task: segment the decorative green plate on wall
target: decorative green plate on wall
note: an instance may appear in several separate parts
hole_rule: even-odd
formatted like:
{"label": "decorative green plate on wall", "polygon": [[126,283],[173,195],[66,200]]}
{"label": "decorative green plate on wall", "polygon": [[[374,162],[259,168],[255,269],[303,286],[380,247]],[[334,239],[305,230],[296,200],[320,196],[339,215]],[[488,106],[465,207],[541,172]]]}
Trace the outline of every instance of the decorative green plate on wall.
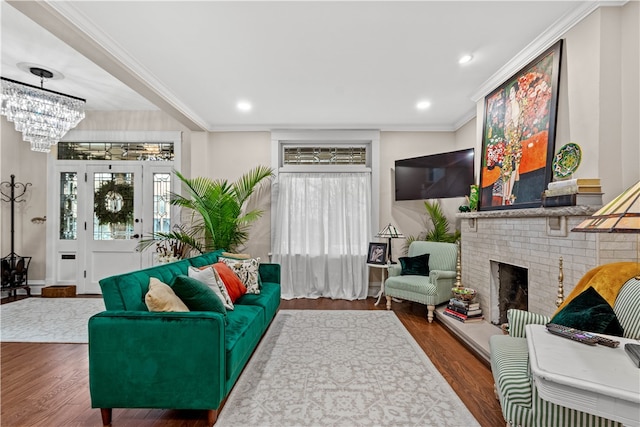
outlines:
{"label": "decorative green plate on wall", "polygon": [[568,143],[561,147],[556,154],[553,160],[552,164],[554,175],[558,178],[565,178],[571,175],[576,171],[580,164],[582,154],[581,149],[578,144],[572,143]]}

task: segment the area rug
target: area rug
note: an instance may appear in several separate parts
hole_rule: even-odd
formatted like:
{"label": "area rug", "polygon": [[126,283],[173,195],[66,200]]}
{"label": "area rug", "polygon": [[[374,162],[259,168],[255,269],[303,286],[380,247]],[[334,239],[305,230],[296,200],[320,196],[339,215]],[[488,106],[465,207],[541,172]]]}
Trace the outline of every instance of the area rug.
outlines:
{"label": "area rug", "polygon": [[105,310],[103,298],[46,298],[34,297],[0,305],[0,341],[5,342],[75,343],[88,343],[88,320],[92,315]]}
{"label": "area rug", "polygon": [[459,427],[478,426],[477,422],[392,311],[342,311],[280,310],[232,391],[218,418],[217,427],[248,426],[435,426]]}

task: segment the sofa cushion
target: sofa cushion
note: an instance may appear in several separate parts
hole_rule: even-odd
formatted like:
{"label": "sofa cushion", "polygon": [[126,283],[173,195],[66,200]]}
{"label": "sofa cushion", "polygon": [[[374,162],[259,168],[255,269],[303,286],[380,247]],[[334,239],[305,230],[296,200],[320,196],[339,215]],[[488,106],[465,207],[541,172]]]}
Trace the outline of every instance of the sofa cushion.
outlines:
{"label": "sofa cushion", "polygon": [[213,265],[219,276],[222,280],[231,299],[233,303],[239,298],[246,293],[246,287],[232,269],[222,262],[218,262]]}
{"label": "sofa cushion", "polygon": [[437,290],[435,286],[431,284],[428,276],[414,275],[412,276],[396,276],[388,278],[385,282],[385,290],[388,288],[410,292],[435,296],[437,294]]}
{"label": "sofa cushion", "polygon": [[184,275],[177,275],[170,285],[176,294],[186,305],[192,311],[209,311],[221,313],[226,316],[226,310],[222,302],[206,284],[195,279]]}
{"label": "sofa cushion", "polygon": [[162,282],[158,278],[151,277],[149,280],[149,289],[145,296],[145,302],[150,312],[188,312],[189,310],[182,300],[177,296],[170,286]]}
{"label": "sofa cushion", "polygon": [[429,260],[430,254],[423,254],[418,256],[408,257],[400,257],[399,261],[401,265],[401,275],[414,275],[429,276]]}
{"label": "sofa cushion", "polygon": [[243,259],[220,257],[219,260],[229,266],[240,279],[246,288],[246,293],[253,294],[260,294],[259,272],[260,258],[247,259]]}
{"label": "sofa cushion", "polygon": [[264,312],[263,308],[255,305],[236,305],[234,311],[229,311],[227,318],[228,321],[225,327],[225,336],[226,368],[227,385],[232,386],[236,379],[237,379],[260,339],[265,328],[264,323]]}
{"label": "sofa cushion", "polygon": [[170,283],[173,278],[179,274],[187,274],[187,269],[190,264],[188,260],[181,260],[181,261],[160,265],[119,275],[101,279],[99,283],[101,288],[106,309],[109,310],[119,310],[148,311],[145,302],[145,296],[148,290],[149,278],[154,277],[165,283]]}
{"label": "sofa cushion", "polygon": [[207,265],[211,265],[217,262],[218,258],[221,254],[223,250],[218,250],[211,252],[205,253],[195,257],[187,259],[191,265],[197,268],[199,268]]}
{"label": "sofa cushion", "polygon": [[619,322],[613,309],[607,302],[593,287],[589,287],[570,301],[567,305],[551,318],[551,322],[565,326],[596,333],[600,333],[618,336],[622,336],[624,332]]}
{"label": "sofa cushion", "polygon": [[233,310],[234,307],[224,285],[213,267],[209,266],[197,268],[192,266],[190,266],[188,270],[188,276],[206,284],[216,295],[221,301],[224,306],[227,310]]}
{"label": "sofa cushion", "polygon": [[239,298],[236,303],[242,305],[256,305],[262,307],[264,310],[265,328],[266,328],[277,312],[280,302],[280,293],[281,295],[280,285],[276,283],[264,282],[262,286],[261,294],[250,294],[248,293]]}

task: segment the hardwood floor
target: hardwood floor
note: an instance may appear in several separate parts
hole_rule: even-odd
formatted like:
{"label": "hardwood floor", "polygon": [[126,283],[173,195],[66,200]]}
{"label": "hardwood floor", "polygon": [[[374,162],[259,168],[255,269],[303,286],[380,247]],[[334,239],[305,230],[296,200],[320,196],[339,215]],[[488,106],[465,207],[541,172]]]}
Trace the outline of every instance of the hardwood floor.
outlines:
{"label": "hardwood floor", "polygon": [[[91,408],[88,381],[88,353],[86,344],[1,343],[1,401],[0,426],[7,427],[45,426],[50,427],[63,426],[68,427],[101,426],[100,410]],[[426,305],[404,303],[394,305],[394,311],[434,364],[483,427],[504,426],[499,404],[494,396],[492,375],[489,367],[469,351],[437,321],[429,324],[426,319]],[[150,409],[113,409],[113,425],[117,427],[202,427],[206,426],[206,412]],[[384,310],[384,305],[375,306],[373,298],[362,301],[348,301],[323,299],[282,301],[281,309],[363,310]],[[382,367],[379,375],[385,375]]]}

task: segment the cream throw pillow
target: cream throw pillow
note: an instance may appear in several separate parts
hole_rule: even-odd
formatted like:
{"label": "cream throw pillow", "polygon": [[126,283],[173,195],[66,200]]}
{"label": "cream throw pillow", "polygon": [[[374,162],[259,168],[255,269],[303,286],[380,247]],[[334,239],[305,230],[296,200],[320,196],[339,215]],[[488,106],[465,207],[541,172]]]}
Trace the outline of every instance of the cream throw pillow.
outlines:
{"label": "cream throw pillow", "polygon": [[193,267],[188,267],[188,276],[206,284],[216,295],[221,301],[224,306],[227,310],[233,310],[234,308],[233,302],[228,294],[225,286],[218,274],[212,266],[208,266],[208,267],[201,269]]}
{"label": "cream throw pillow", "polygon": [[175,293],[170,286],[162,282],[158,278],[151,277],[149,283],[149,289],[145,297],[145,303],[150,312],[188,312],[189,310],[179,297]]}

